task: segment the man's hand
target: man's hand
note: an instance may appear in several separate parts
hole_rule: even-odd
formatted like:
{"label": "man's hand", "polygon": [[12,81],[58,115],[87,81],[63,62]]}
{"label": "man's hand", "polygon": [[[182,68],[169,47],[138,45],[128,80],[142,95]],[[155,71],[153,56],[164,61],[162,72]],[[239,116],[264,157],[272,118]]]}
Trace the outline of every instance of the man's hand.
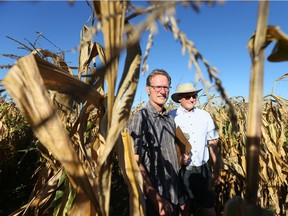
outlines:
{"label": "man's hand", "polygon": [[173,211],[173,207],[171,203],[167,200],[159,196],[157,199],[157,203],[158,207],[157,205],[156,207],[159,213],[159,216],[167,216],[171,215]]}
{"label": "man's hand", "polygon": [[215,171],[213,171],[211,175],[214,186],[216,186],[221,183],[224,183],[224,181],[220,175],[219,176],[219,171],[217,170]]}
{"label": "man's hand", "polygon": [[181,164],[184,165],[188,165],[191,161],[191,155],[189,154],[184,153],[183,155],[182,153],[181,160]]}

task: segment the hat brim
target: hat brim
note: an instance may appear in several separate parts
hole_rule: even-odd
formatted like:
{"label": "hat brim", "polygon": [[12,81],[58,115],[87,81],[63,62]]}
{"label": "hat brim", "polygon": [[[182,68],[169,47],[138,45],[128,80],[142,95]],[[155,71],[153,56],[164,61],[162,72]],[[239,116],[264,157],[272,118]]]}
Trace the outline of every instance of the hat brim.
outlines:
{"label": "hat brim", "polygon": [[180,103],[179,100],[179,95],[183,94],[187,94],[192,93],[196,94],[202,90],[202,89],[194,91],[182,92],[178,92],[171,95],[171,99],[175,102],[178,103]]}

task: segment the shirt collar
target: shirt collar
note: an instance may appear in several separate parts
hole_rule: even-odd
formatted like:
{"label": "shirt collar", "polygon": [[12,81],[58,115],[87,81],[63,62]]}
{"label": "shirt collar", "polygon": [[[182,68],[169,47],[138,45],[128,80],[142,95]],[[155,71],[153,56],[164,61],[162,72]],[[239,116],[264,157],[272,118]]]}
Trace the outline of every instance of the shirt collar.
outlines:
{"label": "shirt collar", "polygon": [[[180,106],[178,110],[179,112],[184,113],[191,113],[195,111],[196,107],[193,107],[192,110],[188,111],[181,105]],[[177,111],[177,113],[178,113],[178,112]]]}
{"label": "shirt collar", "polygon": [[153,105],[149,102],[146,107],[147,107],[147,109],[154,117],[163,116],[168,116],[168,113],[165,107],[163,107],[162,114],[159,113]]}

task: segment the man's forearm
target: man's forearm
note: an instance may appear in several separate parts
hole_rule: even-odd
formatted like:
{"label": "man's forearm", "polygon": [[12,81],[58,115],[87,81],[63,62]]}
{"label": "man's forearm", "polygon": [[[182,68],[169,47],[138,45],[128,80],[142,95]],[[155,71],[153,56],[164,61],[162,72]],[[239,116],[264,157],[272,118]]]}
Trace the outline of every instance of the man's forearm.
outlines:
{"label": "man's forearm", "polygon": [[213,170],[217,172],[219,171],[220,155],[219,156],[218,145],[218,140],[212,140],[208,142],[210,153],[213,164]]}

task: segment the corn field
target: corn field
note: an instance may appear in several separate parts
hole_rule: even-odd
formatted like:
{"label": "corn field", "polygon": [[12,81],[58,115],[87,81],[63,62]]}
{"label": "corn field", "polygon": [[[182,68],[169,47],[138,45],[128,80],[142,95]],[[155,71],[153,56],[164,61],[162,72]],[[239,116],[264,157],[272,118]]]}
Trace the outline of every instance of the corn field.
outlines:
{"label": "corn field", "polygon": [[[30,141],[21,147],[38,154],[40,158],[34,172],[35,183],[31,189],[31,193],[27,203],[12,211],[12,215],[145,215],[145,205],[142,187],[142,177],[134,157],[133,142],[125,128],[130,116],[145,104],[145,101],[132,108],[141,69],[145,71],[157,21],[171,32],[190,56],[189,60],[197,69],[197,74],[203,83],[208,101],[199,105],[211,113],[218,128],[221,141],[220,151],[222,158],[221,182],[215,189],[217,200],[217,214],[222,215],[288,215],[288,185],[287,181],[288,169],[288,133],[287,110],[288,100],[272,94],[264,97],[262,93],[263,86],[262,79],[264,71],[263,62],[265,58],[264,49],[273,41],[277,41],[276,47],[288,43],[288,37],[277,27],[267,26],[268,1],[259,2],[259,12],[256,30],[248,44],[252,61],[250,100],[242,97],[228,98],[214,68],[202,56],[182,31],[178,28],[174,12],[179,4],[185,7],[191,5],[194,9],[198,7],[196,2],[190,1],[172,2],[152,1],[148,8],[139,8],[130,1],[94,1],[88,2],[93,10],[93,26],[83,26],[79,50],[79,59],[76,76],[73,68],[66,63],[62,56],[43,49],[32,47],[12,38],[9,38],[26,50],[28,54],[19,58],[1,82],[5,91],[12,97],[9,101],[0,99],[0,156],[8,161],[18,141],[14,138]],[[143,57],[139,39],[143,31],[149,31],[149,39]],[[287,53],[272,53],[267,59],[274,62],[286,60]],[[210,82],[216,86],[220,97],[209,95]],[[210,81],[205,80],[199,65],[201,61],[206,67]],[[131,25],[133,18],[147,14],[146,19],[138,24]],[[95,34],[103,32],[103,45],[92,40]],[[125,49],[126,53],[124,68],[119,68],[119,59]],[[115,182],[124,188],[120,197],[115,191]],[[122,213],[112,208],[121,202],[125,207]],[[170,101],[167,105],[167,110],[172,109],[175,105]],[[120,77],[120,82],[116,90],[116,82]],[[101,62],[100,66],[95,64],[96,60]],[[287,77],[285,73],[280,79]]]}

